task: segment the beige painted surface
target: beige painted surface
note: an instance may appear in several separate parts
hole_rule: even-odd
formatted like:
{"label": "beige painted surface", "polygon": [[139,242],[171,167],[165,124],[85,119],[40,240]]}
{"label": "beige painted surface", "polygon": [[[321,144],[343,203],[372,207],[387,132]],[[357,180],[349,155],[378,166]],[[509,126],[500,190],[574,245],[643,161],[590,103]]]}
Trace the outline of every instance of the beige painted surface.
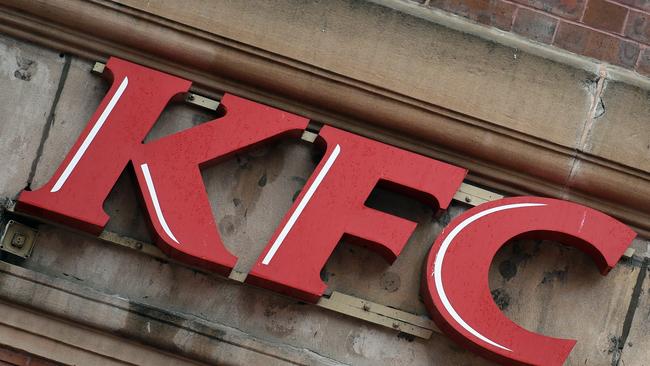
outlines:
{"label": "beige painted surface", "polygon": [[57,105],[54,111],[56,117],[52,123],[47,138],[43,147],[43,153],[35,173],[32,188],[37,189],[46,183],[54,173],[60,163],[71,148],[93,113],[108,90],[108,84],[103,82],[101,78],[90,74],[92,64],[76,58],[72,58],[66,79]]}
{"label": "beige painted surface", "polygon": [[85,328],[75,324],[69,323],[18,307],[5,303],[0,302],[0,343],[16,349],[24,350],[45,358],[68,365],[116,366],[121,365],[181,366],[200,365],[199,363],[184,359],[107,334]]}
{"label": "beige painted surface", "polygon": [[0,154],[0,196],[13,197],[20,190],[26,187],[29,180],[33,162],[38,156],[39,143],[51,109],[63,67],[63,60],[57,52],[26,44],[0,34]]}
{"label": "beige painted surface", "polygon": [[619,365],[631,365],[646,366],[650,365],[650,358],[647,351],[650,347],[650,315],[650,279],[647,272],[640,289],[640,294],[634,315],[633,321],[630,325],[630,330],[629,335],[624,345],[625,349],[621,357]]}
{"label": "beige painted surface", "polygon": [[643,176],[650,176],[650,91],[620,82],[607,82],[602,97],[604,112],[600,118],[596,119],[587,151],[592,154],[600,156],[629,166],[638,168]]}
{"label": "beige painted surface", "polygon": [[311,2],[294,0],[265,2],[253,1],[227,1],[195,0],[183,2],[172,1],[119,0],[120,3],[220,36],[246,44],[421,101],[447,108],[570,147],[574,146],[591,101],[590,85],[595,76],[521,52],[425,22],[376,6],[361,5],[348,1]]}
{"label": "beige painted surface", "polygon": [[577,250],[546,241],[527,241],[512,244],[502,249],[493,262],[493,271],[490,278],[490,286],[498,304],[505,305],[504,313],[525,328],[551,336],[579,340],[565,365],[594,365],[611,366],[616,339],[621,335],[635,284],[639,274],[639,267],[620,264],[605,277],[601,275],[590,257]]}

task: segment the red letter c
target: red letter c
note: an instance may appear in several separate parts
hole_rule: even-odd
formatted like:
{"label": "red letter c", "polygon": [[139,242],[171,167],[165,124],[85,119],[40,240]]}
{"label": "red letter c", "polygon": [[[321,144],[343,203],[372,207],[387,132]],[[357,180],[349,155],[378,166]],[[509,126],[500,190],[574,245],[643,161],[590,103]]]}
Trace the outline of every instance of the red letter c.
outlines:
{"label": "red letter c", "polygon": [[454,340],[485,357],[507,365],[562,365],[577,341],[548,337],[527,331],[508,319],[498,308],[492,298],[488,283],[488,274],[492,260],[497,251],[509,240],[514,238],[531,237],[556,240],[581,249],[592,257],[604,276],[613,268],[636,235],[629,227],[602,213],[581,205],[565,201],[535,197],[515,197],[490,202],[469,210],[455,219],[438,237],[428,257],[422,285],[423,294],[429,311],[437,325]]}

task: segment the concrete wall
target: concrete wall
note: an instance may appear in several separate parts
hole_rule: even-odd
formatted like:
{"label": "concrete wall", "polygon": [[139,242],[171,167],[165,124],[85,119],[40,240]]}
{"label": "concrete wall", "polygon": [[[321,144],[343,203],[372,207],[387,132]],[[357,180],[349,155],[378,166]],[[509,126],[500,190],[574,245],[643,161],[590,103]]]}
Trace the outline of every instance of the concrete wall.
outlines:
{"label": "concrete wall", "polygon": [[[23,329],[72,347],[75,351],[48,348],[46,343],[21,342],[19,337],[0,338],[0,343],[18,342],[30,351],[66,363],[88,364],[90,354],[104,362],[150,364],[161,357],[171,363],[250,364],[369,365],[490,365],[455,344],[437,332],[429,339],[418,338],[219,277],[147,254],[156,252],[148,243],[139,250],[129,249],[62,228],[42,224],[34,255],[26,260],[0,264],[0,302],[9,316],[0,319],[4,329]],[[622,262],[606,277],[601,277],[587,255],[551,242],[515,241],[503,249],[493,263],[490,280],[494,298],[506,315],[526,328],[549,335],[578,339],[568,365],[641,365],[648,361],[647,323],[650,306],[650,284],[644,259],[648,243],[640,238],[635,242],[637,257]],[[107,90],[105,82],[90,73],[93,62],[0,35],[0,158],[0,197],[12,199],[25,187],[38,188],[51,176]],[[216,222],[228,248],[240,258],[236,269],[245,272],[250,268],[320,158],[320,152],[307,142],[285,140],[251,150],[204,170],[203,174]],[[418,295],[422,263],[435,237],[450,220],[470,206],[458,202],[436,220],[430,208],[394,193],[375,190],[368,204],[415,220],[420,224],[403,253],[391,267],[376,254],[342,241],[321,273],[331,289],[427,317]],[[104,206],[111,217],[108,230],[146,242],[151,240],[131,173],[125,171]],[[209,113],[183,105],[172,105],[165,111],[148,138],[164,136],[213,118]],[[648,95],[632,86],[612,82],[606,85],[606,105],[642,100]],[[594,134],[595,138],[609,139],[606,127]],[[627,156],[633,163],[644,164],[637,156]],[[645,115],[641,102],[633,113]],[[629,143],[641,143],[630,132]],[[152,358],[136,357],[144,351]],[[613,110],[612,115],[631,111]]]}

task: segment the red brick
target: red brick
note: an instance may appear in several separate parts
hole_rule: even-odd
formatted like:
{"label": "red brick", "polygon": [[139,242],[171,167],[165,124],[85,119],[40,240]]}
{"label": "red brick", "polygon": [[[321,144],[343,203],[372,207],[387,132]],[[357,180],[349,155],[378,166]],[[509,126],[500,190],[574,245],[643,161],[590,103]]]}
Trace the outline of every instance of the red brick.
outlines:
{"label": "red brick", "polygon": [[650,11],[650,0],[613,0],[613,2],[619,3],[633,7],[644,10]]}
{"label": "red brick", "polygon": [[619,38],[605,33],[600,32],[581,26],[564,22],[560,22],[558,30],[554,41],[554,45],[572,52],[594,58],[602,60],[606,62],[631,68],[635,65],[640,49],[637,43]]}
{"label": "red brick", "polygon": [[540,12],[522,8],[518,12],[514,22],[512,30],[514,32],[539,42],[547,43],[551,43],[558,21],[557,19]]}
{"label": "red brick", "polygon": [[567,19],[574,20],[579,20],[582,15],[587,0],[511,0],[517,3],[523,4]]}
{"label": "red brick", "polygon": [[589,0],[586,11],[582,22],[598,29],[619,33],[622,32],[626,17],[628,12],[628,8],[602,0]]}
{"label": "red brick", "polygon": [[429,6],[441,9],[473,20],[480,23],[496,27],[505,30],[510,30],[512,25],[513,14],[517,6],[500,0],[430,0]]}
{"label": "red brick", "polygon": [[39,358],[32,358],[29,364],[29,366],[64,366],[62,365],[54,362]]}
{"label": "red brick", "polygon": [[650,43],[650,15],[645,13],[635,11],[631,11],[628,18],[625,30],[625,35],[632,39],[642,42],[647,44]]}
{"label": "red brick", "polygon": [[13,365],[17,365],[21,366],[23,365],[27,365],[29,360],[29,356],[21,352],[15,351],[11,349],[5,348],[0,348],[0,360]]}
{"label": "red brick", "polygon": [[11,366],[62,366],[61,364],[38,357],[34,356],[22,351],[15,350],[11,348],[5,347],[0,345],[0,366],[10,365]]}

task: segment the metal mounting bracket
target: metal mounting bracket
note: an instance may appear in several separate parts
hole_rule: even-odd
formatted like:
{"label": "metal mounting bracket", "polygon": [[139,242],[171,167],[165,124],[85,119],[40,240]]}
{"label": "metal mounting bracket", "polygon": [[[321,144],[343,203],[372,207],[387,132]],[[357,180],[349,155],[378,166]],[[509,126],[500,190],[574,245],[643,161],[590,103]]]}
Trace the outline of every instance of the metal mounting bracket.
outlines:
{"label": "metal mounting bracket", "polygon": [[28,258],[32,253],[36,239],[38,235],[38,231],[35,229],[17,222],[13,220],[9,220],[4,228],[2,236],[0,239],[0,250],[22,258]]}

